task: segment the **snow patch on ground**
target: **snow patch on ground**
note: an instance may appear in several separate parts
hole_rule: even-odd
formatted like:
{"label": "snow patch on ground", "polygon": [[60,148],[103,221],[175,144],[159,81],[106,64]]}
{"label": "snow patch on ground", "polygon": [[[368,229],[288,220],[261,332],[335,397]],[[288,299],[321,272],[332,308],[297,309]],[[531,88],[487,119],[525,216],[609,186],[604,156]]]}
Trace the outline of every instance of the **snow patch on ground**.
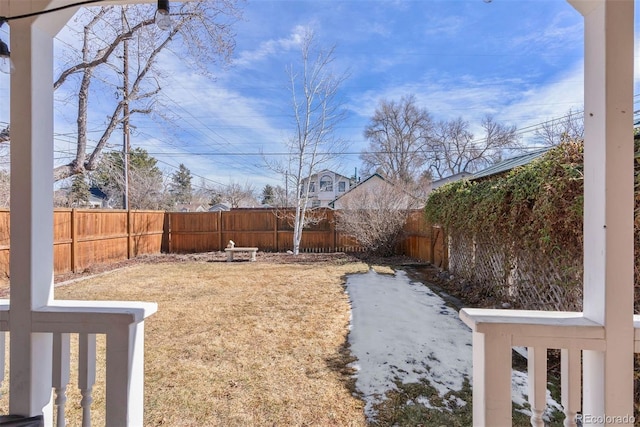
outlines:
{"label": "snow patch on ground", "polygon": [[470,329],[460,320],[456,311],[446,305],[442,299],[427,287],[419,283],[410,281],[405,272],[399,271],[394,276],[378,274],[371,271],[365,274],[348,276],[347,289],[352,304],[352,326],[349,337],[352,353],[359,359],[354,366],[357,370],[356,388],[365,396],[367,416],[373,416],[372,405],[380,401],[386,392],[396,388],[394,381],[399,380],[403,383],[412,383],[426,378],[442,397],[451,390],[461,390],[465,376],[470,378],[472,357]]}
{"label": "snow patch on ground", "polygon": [[[514,404],[525,407],[517,410],[522,413],[531,416],[530,408],[527,400],[528,392],[528,378],[527,373],[514,370],[512,372],[512,400]],[[542,417],[549,422],[551,411],[555,410],[559,412],[563,412],[562,405],[553,399],[549,390],[547,388],[546,397],[547,407]]]}
{"label": "snow patch on ground", "polygon": [[[368,418],[374,419],[376,415],[373,406],[384,399],[386,392],[396,389],[395,380],[405,384],[427,379],[443,398],[448,391],[460,391],[465,378],[471,380],[472,366],[472,335],[470,329],[459,319],[457,311],[447,306],[443,299],[422,283],[412,282],[404,271],[399,271],[394,275],[382,275],[371,270],[364,274],[351,275],[347,278],[346,289],[352,306],[349,340],[351,351],[358,360],[352,365],[356,370],[356,387],[365,399],[365,412]],[[524,406],[528,392],[526,373],[512,371],[513,402]],[[415,402],[430,408],[433,404],[425,397],[419,397]],[[548,393],[548,405],[561,411],[561,407]],[[460,407],[467,403],[456,397],[455,401]]]}

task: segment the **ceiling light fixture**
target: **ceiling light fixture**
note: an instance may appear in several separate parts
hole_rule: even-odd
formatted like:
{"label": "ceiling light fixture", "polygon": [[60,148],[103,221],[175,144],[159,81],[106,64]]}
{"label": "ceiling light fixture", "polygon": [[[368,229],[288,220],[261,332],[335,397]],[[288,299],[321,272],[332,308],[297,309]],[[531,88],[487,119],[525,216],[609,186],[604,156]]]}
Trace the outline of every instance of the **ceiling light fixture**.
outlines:
{"label": "ceiling light fixture", "polygon": [[164,30],[170,30],[172,26],[172,22],[170,16],[170,11],[169,0],[158,0],[157,5],[157,10],[155,16],[155,22],[159,29]]}
{"label": "ceiling light fixture", "polygon": [[[74,7],[88,5],[105,1],[106,0],[83,0],[54,8],[13,16],[0,16],[0,27],[11,20],[27,18],[46,14]],[[169,30],[172,26],[169,10],[169,0],[158,0],[157,9],[155,16],[155,24],[162,30]],[[14,71],[14,65],[10,58],[10,51],[7,43],[0,39],[0,72],[9,74]]]}
{"label": "ceiling light fixture", "polygon": [[[78,6],[87,5],[104,1],[105,0],[83,0],[78,2],[40,11],[11,16],[0,16],[0,27],[12,20],[32,17],[54,12]],[[10,57],[10,51],[7,43],[0,39],[0,72],[8,74],[12,73],[15,69],[13,62]]]}

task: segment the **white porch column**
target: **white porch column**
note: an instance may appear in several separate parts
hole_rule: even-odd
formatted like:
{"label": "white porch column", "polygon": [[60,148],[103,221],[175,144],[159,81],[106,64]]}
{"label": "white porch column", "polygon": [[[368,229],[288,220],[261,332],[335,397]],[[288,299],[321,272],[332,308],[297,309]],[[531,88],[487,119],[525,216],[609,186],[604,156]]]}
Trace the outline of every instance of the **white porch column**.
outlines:
{"label": "white porch column", "polygon": [[[598,417],[630,417],[633,413],[633,319],[634,273],[633,216],[634,206],[633,179],[634,148],[633,137],[633,86],[634,0],[568,0],[585,17],[585,111],[584,290],[584,316],[605,326],[606,352],[584,351],[583,414]],[[623,425],[615,421],[607,425]]]}
{"label": "white porch column", "polygon": [[[31,318],[32,310],[49,304],[53,298],[53,180],[52,176],[53,158],[53,37],[68,19],[72,11],[38,17],[10,21],[11,54],[16,70],[11,76],[11,235],[10,366],[10,410],[11,414],[30,415],[44,414],[49,426],[51,421],[52,345],[52,334],[32,333]],[[10,17],[39,10],[62,3],[45,0],[37,1],[5,0],[0,5],[1,15]]]}
{"label": "white porch column", "polygon": [[[49,303],[53,296],[53,182],[51,173],[53,162],[53,110],[52,37],[32,26],[29,20],[11,22],[11,51],[16,70],[11,77],[11,265],[10,335],[11,343],[10,368],[10,410],[11,414],[34,415],[41,414],[51,399],[52,336],[47,334],[31,334],[31,310]],[[50,407],[44,415],[50,417]]]}

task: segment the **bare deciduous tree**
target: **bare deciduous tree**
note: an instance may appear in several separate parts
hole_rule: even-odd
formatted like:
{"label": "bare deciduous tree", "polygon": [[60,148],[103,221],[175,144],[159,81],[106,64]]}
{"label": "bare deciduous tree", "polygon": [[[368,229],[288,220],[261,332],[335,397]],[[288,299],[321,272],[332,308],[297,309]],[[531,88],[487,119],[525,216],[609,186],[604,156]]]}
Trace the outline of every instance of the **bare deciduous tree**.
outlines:
{"label": "bare deciduous tree", "polygon": [[248,207],[253,207],[259,204],[257,201],[255,196],[256,192],[253,184],[246,182],[242,184],[232,181],[227,185],[218,187],[218,192],[221,196],[223,200],[231,205],[231,208]]}
{"label": "bare deciduous tree", "polygon": [[424,183],[426,178],[441,178],[461,172],[472,172],[499,159],[504,149],[518,147],[515,126],[507,126],[500,123],[490,116],[485,116],[481,123],[483,135],[476,139],[470,129],[470,123],[461,118],[435,123],[426,109],[419,107],[413,94],[401,98],[399,102],[385,100],[381,101],[364,132],[365,137],[369,140],[369,146],[361,155],[366,173],[378,172],[390,179],[416,184],[420,182]]}
{"label": "bare deciduous tree", "polygon": [[550,120],[545,122],[535,131],[534,140],[539,144],[546,146],[554,146],[564,142],[579,140],[584,140],[584,113],[581,111],[573,111],[571,108],[566,115],[560,118]]}
{"label": "bare deciduous tree", "polygon": [[[345,111],[339,98],[339,87],[346,80],[347,74],[334,72],[333,67],[335,46],[327,49],[318,46],[313,31],[308,30],[301,36],[301,62],[288,68],[294,131],[292,137],[286,142],[288,154],[284,162],[267,162],[269,167],[283,176],[287,182],[287,187],[293,191],[292,207],[295,208],[291,220],[294,229],[293,238],[293,253],[298,255],[304,227],[311,218],[308,214],[309,195],[311,178],[306,180],[320,171],[322,167],[338,156],[346,149],[346,142],[334,136],[334,132],[337,124],[345,118]],[[312,221],[317,222],[315,216]]]}
{"label": "bare deciduous tree", "polygon": [[288,203],[291,197],[286,193],[286,189],[278,185],[274,189],[274,198],[272,205],[279,208],[284,208],[288,207]]}
{"label": "bare deciduous tree", "polygon": [[129,192],[129,203],[130,209],[140,209],[161,210],[170,208],[170,195],[166,189],[167,187],[162,175],[159,177],[149,173],[141,169],[134,168],[130,170],[129,179],[130,183]]}
{"label": "bare deciduous tree", "polygon": [[400,102],[381,100],[364,132],[364,137],[370,142],[367,150],[361,154],[365,174],[371,174],[377,171],[392,180],[398,179],[408,183],[416,181],[420,175],[426,160],[422,153],[427,148],[433,128],[432,118],[426,109],[418,107],[414,95],[409,95],[401,98]]}
{"label": "bare deciduous tree", "polygon": [[404,226],[412,210],[420,207],[420,201],[411,195],[411,190],[403,180],[397,180],[393,183],[386,180],[380,180],[377,185],[365,186],[359,186],[339,199],[340,206],[336,213],[336,226],[338,230],[356,239],[360,245],[373,254],[384,256],[389,256],[395,253],[396,246],[402,237]]}
{"label": "bare deciduous tree", "polygon": [[204,207],[207,206],[212,206],[223,201],[221,195],[218,190],[218,186],[214,185],[203,177],[200,177],[199,183],[194,187],[193,198],[193,202]]}
{"label": "bare deciduous tree", "polygon": [[515,126],[507,126],[498,122],[491,116],[485,116],[482,121],[483,135],[476,139],[469,129],[470,123],[460,118],[449,121],[441,121],[436,126],[427,149],[424,154],[434,177],[441,178],[463,172],[474,172],[485,166],[500,160],[504,149],[518,148],[518,139]]}
{"label": "bare deciduous tree", "polygon": [[256,198],[256,193],[254,185],[248,182],[241,184],[232,180],[226,185],[222,184],[216,185],[212,185],[203,179],[200,184],[194,195],[195,201],[200,204],[208,204],[210,207],[219,203],[224,203],[235,209],[243,207],[254,207],[260,204]]}
{"label": "bare deciduous tree", "polygon": [[0,170],[0,207],[8,208],[10,201],[10,176],[9,172],[4,170]]}
{"label": "bare deciduous tree", "polygon": [[[54,168],[55,181],[96,169],[101,154],[113,132],[121,123],[137,113],[149,113],[153,111],[161,85],[163,73],[156,65],[160,52],[168,52],[171,45],[178,45],[173,54],[181,56],[184,62],[207,74],[211,64],[229,59],[234,47],[233,23],[239,19],[240,13],[237,4],[240,0],[197,0],[189,2],[172,4],[172,28],[166,32],[157,28],[154,21],[155,5],[140,5],[108,6],[86,9],[76,16],[72,24],[67,27],[68,31],[77,32],[77,38],[82,41],[79,51],[74,45],[65,50],[66,59],[54,84],[54,89],[66,88],[62,102],[77,103],[77,110],[73,118],[77,124],[77,140],[75,156],[72,161]],[[99,138],[90,144],[88,140],[90,122],[96,124],[89,118],[91,103],[100,103],[102,108],[108,110],[107,119],[103,122]],[[131,75],[130,83],[124,88],[123,81],[123,57],[131,57],[126,71]],[[9,141],[9,127],[0,133],[0,142]],[[116,94],[112,104],[108,102],[110,93]],[[122,50],[125,42],[131,52]]]}

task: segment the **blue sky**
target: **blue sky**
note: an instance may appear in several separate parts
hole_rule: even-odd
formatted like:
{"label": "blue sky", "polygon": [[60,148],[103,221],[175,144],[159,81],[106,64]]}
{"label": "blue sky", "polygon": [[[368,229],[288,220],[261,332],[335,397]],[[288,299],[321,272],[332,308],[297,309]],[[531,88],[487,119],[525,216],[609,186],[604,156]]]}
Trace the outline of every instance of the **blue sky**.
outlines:
{"label": "blue sky", "polygon": [[[194,171],[219,182],[240,181],[280,184],[282,179],[264,167],[262,157],[251,153],[280,152],[292,126],[286,67],[300,59],[297,40],[305,28],[312,28],[322,46],[336,45],[335,68],[350,75],[340,91],[349,115],[339,128],[339,135],[350,143],[349,154],[341,157],[333,167],[339,172],[351,176],[360,165],[358,154],[368,145],[361,135],[381,98],[400,100],[403,95],[414,94],[420,105],[428,109],[436,120],[460,117],[476,125],[487,112],[504,122],[523,128],[583,107],[582,79],[583,39],[582,17],[563,0],[495,0],[489,4],[479,0],[408,1],[352,0],[277,1],[255,0],[246,3],[244,21],[238,24],[235,63],[212,84],[206,84],[207,95],[203,96],[197,80],[176,82],[175,97],[181,92],[193,95],[187,106],[194,116],[184,118],[208,140],[191,144],[184,150],[217,154],[179,157]],[[222,156],[226,151],[234,156]]]}
{"label": "blue sky", "polygon": [[[213,81],[188,70],[176,56],[166,54],[160,63],[168,78],[160,98],[177,119],[178,139],[166,131],[170,127],[142,118],[137,119],[131,146],[145,148],[161,161],[161,166],[171,173],[182,162],[193,172],[195,184],[205,177],[207,184],[251,183],[260,191],[265,184],[283,185],[282,179],[265,167],[261,153],[280,153],[292,127],[286,67],[299,60],[299,36],[305,28],[312,28],[323,46],[335,45],[336,70],[350,73],[340,92],[348,113],[337,134],[349,143],[348,154],[340,157],[332,167],[338,172],[351,176],[361,165],[357,154],[367,146],[362,134],[380,99],[399,100],[403,95],[414,94],[420,105],[428,110],[437,121],[461,117],[475,126],[485,114],[491,114],[500,121],[522,128],[523,142],[532,136],[531,128],[543,121],[565,115],[570,109],[581,110],[583,105],[583,19],[565,0],[448,0],[249,0],[243,5],[244,19],[236,24],[236,48],[232,64],[224,69],[211,69],[217,78]],[[62,133],[73,127],[73,121],[58,116],[55,131]],[[112,146],[116,149],[122,138],[116,133]]]}

